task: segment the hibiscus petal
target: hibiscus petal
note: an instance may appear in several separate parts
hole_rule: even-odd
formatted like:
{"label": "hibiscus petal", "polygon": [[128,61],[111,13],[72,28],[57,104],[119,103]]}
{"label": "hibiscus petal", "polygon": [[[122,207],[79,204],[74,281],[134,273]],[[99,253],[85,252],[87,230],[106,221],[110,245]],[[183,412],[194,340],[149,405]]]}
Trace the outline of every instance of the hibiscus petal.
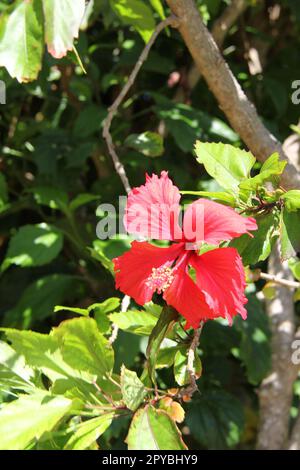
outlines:
{"label": "hibiscus petal", "polygon": [[185,212],[183,224],[183,229],[185,238],[190,241],[204,241],[209,244],[218,245],[221,241],[230,240],[251,230],[257,230],[257,224],[254,218],[248,217],[244,217],[237,213],[234,209],[212,201],[204,199],[199,199],[190,205]]}
{"label": "hibiscus petal", "polygon": [[200,321],[214,318],[214,314],[206,302],[203,294],[188,274],[185,268],[179,268],[171,285],[165,292],[163,296],[167,303],[175,308],[187,321],[186,327],[198,328]]}
{"label": "hibiscus petal", "polygon": [[[143,305],[151,300],[152,296],[155,291],[155,283],[149,283],[149,279],[156,268],[168,268],[180,254],[183,250],[183,244],[174,244],[168,248],[157,247],[146,242],[141,242],[133,241],[131,247],[131,249],[117,258],[113,259],[116,276],[116,288],[120,289],[123,293],[128,295],[134,299],[138,304]],[[168,273],[166,270],[165,278]]]}
{"label": "hibiscus petal", "polygon": [[241,259],[236,249],[232,248],[222,248],[209,251],[202,255],[193,255],[190,262],[196,271],[197,284],[199,288],[203,293],[208,304],[214,312],[215,317],[221,316],[228,319],[229,323],[232,324],[232,317],[239,313],[244,320],[247,316],[247,312],[244,306],[247,302],[244,292],[246,287],[245,274]]}
{"label": "hibiscus petal", "polygon": [[178,223],[180,208],[179,204],[180,198],[180,194],[178,189],[169,178],[167,171],[162,171],[160,177],[154,174],[152,176],[146,175],[146,184],[132,190],[128,196],[125,216],[124,219],[124,224],[128,233],[142,236],[151,239],[172,240],[181,239],[182,232]]}

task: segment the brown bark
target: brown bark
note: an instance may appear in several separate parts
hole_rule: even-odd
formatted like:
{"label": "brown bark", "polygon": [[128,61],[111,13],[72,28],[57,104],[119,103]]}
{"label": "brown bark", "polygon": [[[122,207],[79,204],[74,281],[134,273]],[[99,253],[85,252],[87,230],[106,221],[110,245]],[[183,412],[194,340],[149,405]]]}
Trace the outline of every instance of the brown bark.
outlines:
{"label": "brown bark", "polygon": [[[288,161],[281,145],[272,134],[268,131],[259,118],[254,105],[250,102],[222,56],[212,36],[205,26],[193,0],[166,0],[172,11],[179,19],[179,30],[192,56],[199,71],[204,78],[234,130],[239,134],[245,143],[259,161],[265,161],[272,153],[277,151],[284,160]],[[300,186],[300,177],[292,164],[288,163],[281,181],[286,188]]]}
{"label": "brown bark", "polygon": [[[291,345],[295,336],[294,303],[292,294],[286,287],[277,285],[275,298],[266,302],[266,308],[270,321],[270,325],[272,333],[272,340],[271,344],[272,352],[272,364],[271,371],[261,384],[259,392],[260,414],[260,424],[257,445],[257,449],[280,449],[285,446],[288,436],[290,409],[293,393],[293,384],[297,376],[298,371],[296,366],[292,362],[291,357],[293,351]],[[279,276],[287,280],[293,280],[293,277],[286,263],[281,263],[278,245],[277,244],[269,260],[269,274]]]}

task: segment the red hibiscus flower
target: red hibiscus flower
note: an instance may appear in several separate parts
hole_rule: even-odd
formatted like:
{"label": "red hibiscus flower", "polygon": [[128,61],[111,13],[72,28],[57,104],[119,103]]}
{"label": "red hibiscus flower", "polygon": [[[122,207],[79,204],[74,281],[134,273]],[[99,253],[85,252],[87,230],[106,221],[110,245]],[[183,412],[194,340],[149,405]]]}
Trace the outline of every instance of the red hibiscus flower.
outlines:
{"label": "red hibiscus flower", "polygon": [[[167,172],[162,171],[160,177],[154,174],[150,177],[146,174],[146,184],[132,190],[128,197],[124,222],[128,233],[135,234],[148,239],[152,238],[175,242],[168,247],[157,247],[145,241],[133,241],[130,251],[113,260],[116,276],[116,287],[142,305],[150,301],[155,292],[162,294],[165,301],[186,318],[186,327],[198,328],[200,321],[220,317],[226,318],[231,325],[233,316],[239,314],[246,319],[245,274],[241,259],[236,249],[228,247],[214,249],[199,255],[199,249],[202,243],[217,245],[222,241],[226,241],[258,228],[254,218],[243,217],[231,208],[206,199],[200,199],[189,205],[185,213],[181,229],[179,224],[180,206],[180,194],[178,189],[169,178]],[[191,270],[195,275],[195,281],[191,276]]]}

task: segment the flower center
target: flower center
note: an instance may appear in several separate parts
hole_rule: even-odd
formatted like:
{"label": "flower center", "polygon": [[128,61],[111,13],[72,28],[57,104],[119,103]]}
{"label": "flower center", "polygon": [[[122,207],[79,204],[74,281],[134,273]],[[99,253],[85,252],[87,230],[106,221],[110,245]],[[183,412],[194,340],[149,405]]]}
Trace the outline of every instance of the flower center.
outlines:
{"label": "flower center", "polygon": [[148,278],[146,282],[146,285],[154,291],[157,291],[158,294],[160,294],[166,290],[171,284],[174,278],[174,276],[170,267],[161,267],[157,268],[152,268],[152,272],[150,276]]}

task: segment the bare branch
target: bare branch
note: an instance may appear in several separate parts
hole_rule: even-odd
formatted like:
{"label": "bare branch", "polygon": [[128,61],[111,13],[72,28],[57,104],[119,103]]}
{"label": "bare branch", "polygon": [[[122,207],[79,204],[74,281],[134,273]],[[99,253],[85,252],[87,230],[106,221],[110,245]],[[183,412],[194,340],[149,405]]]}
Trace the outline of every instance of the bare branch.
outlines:
{"label": "bare branch", "polygon": [[[118,326],[114,323],[113,322],[112,329],[112,333],[109,339],[109,344],[111,345],[116,341],[118,334],[118,330],[119,330]],[[121,312],[124,313],[128,310],[130,303],[130,297],[127,295],[125,295],[122,300],[121,307]]]}
{"label": "bare branch", "polygon": [[157,25],[149,41],[146,45],[128,78],[127,82],[113,103],[108,110],[108,114],[104,122],[103,131],[103,137],[106,141],[108,149],[113,161],[116,171],[119,175],[125,189],[128,194],[131,189],[123,164],[121,163],[117,154],[115,148],[110,131],[112,121],[121,103],[134,83],[138,73],[148,56],[150,50],[160,32],[167,26],[178,27],[178,20],[175,15],[171,15]]}
{"label": "bare branch", "polygon": [[266,273],[260,272],[259,277],[262,279],[273,282],[273,283],[289,288],[293,289],[297,289],[300,288],[300,282],[299,282],[292,280],[283,279],[275,275]]}
{"label": "bare branch", "polygon": [[197,380],[196,372],[194,367],[196,350],[199,343],[200,338],[204,325],[204,321],[201,321],[198,329],[196,329],[192,340],[188,350],[187,371],[189,375],[190,381],[188,386],[180,390],[179,397],[189,396],[190,398],[194,393],[194,392],[198,390],[198,387],[196,382]]}
{"label": "bare branch", "polygon": [[[281,145],[262,123],[253,104],[250,102],[222,56],[212,36],[204,25],[194,0],[166,0],[172,11],[180,19],[179,30],[200,72],[203,76],[233,128],[237,131],[245,143],[259,161],[264,162],[273,152],[278,152],[283,160],[288,161]],[[300,175],[289,161],[282,176],[282,183],[286,188],[297,187],[300,183]]]}

